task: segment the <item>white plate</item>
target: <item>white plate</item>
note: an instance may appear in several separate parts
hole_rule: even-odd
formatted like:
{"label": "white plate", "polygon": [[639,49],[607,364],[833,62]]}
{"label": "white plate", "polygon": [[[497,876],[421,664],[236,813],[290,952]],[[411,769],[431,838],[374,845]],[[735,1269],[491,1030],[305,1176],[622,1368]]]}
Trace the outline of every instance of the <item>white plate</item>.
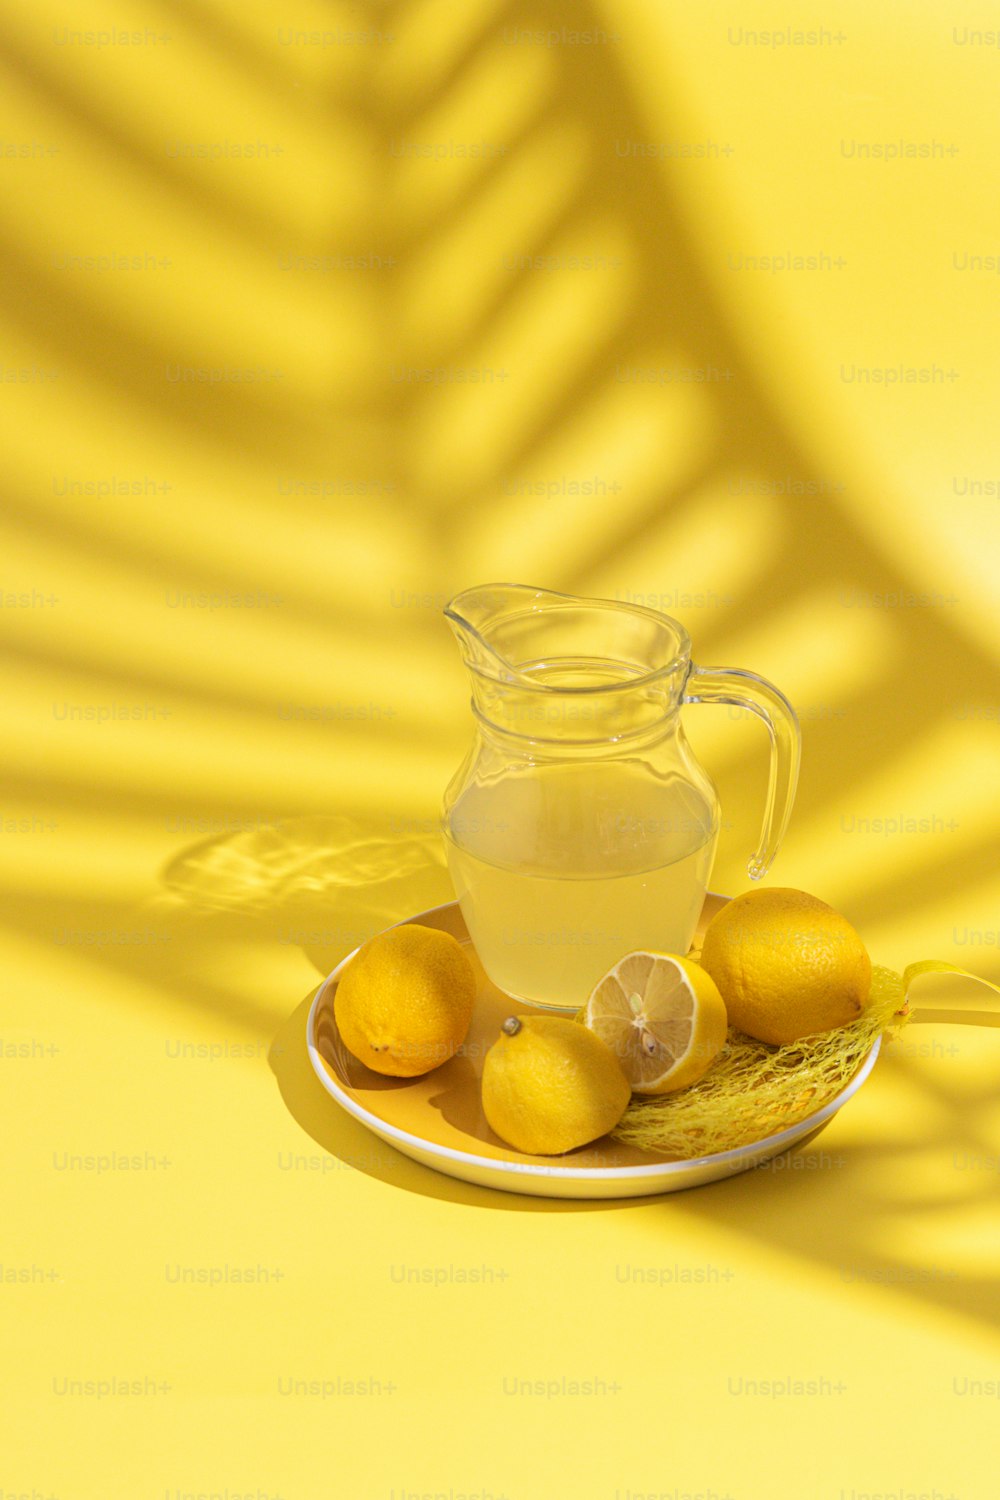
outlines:
{"label": "white plate", "polygon": [[[636,1197],[680,1190],[731,1177],[767,1161],[818,1131],[857,1091],[869,1076],[880,1051],[879,1038],[848,1085],[832,1100],[799,1123],[740,1148],[690,1160],[678,1160],[647,1153],[605,1137],[584,1148],[550,1160],[514,1152],[493,1134],[482,1115],[479,1084],[483,1058],[506,1015],[531,1010],[498,991],[488,980],[473,949],[457,902],[405,919],[449,932],[464,944],[478,976],[477,1000],[469,1035],[456,1057],[419,1079],[389,1079],[373,1073],[350,1055],[339,1037],[332,1009],[337,980],[355,953],[346,956],[319,988],[308,1015],[307,1042],[311,1063],[323,1087],[339,1105],[381,1139],[413,1159],[452,1177],[505,1191],[547,1197],[597,1199]],[[709,893],[702,915],[700,931],[727,899]]]}

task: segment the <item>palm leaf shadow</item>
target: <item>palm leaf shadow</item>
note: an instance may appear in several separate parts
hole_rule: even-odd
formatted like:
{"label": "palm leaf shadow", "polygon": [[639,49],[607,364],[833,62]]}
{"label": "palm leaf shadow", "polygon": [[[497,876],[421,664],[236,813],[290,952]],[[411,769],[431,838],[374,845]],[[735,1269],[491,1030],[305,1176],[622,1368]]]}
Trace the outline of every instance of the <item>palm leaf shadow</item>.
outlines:
{"label": "palm leaf shadow", "polygon": [[[509,476],[536,474],[559,442],[572,446],[575,419],[622,386],[615,372],[662,358],[684,368],[730,372],[684,393],[707,437],[692,457],[674,428],[677,391],[667,388],[647,419],[655,436],[662,432],[662,465],[645,469],[629,504],[611,508],[598,533],[581,526],[572,563],[548,567],[550,585],[585,593],[654,542],[661,555],[684,522],[710,508],[733,474],[815,476],[818,462],[808,439],[769,396],[754,354],[730,324],[678,200],[646,163],[617,161],[613,143],[675,130],[669,99],[658,123],[642,117],[628,73],[611,49],[551,48],[547,96],[509,131],[510,160],[530,151],[554,124],[568,123],[581,141],[573,195],[551,215],[525,215],[540,227],[523,252],[548,257],[594,226],[627,247],[631,286],[610,310],[596,305],[592,285],[579,285],[578,338],[557,372],[547,360],[543,322],[536,355],[521,374],[535,398],[522,412],[490,389],[455,402],[455,391],[384,381],[351,399],[332,391],[290,400],[244,387],[212,406],[191,391],[166,401],[160,370],[167,359],[186,356],[181,335],[167,339],[156,323],[128,316],[110,291],[74,292],[26,256],[21,235],[7,232],[2,262],[23,288],[13,323],[35,333],[105,393],[114,419],[136,403],[170,443],[195,434],[222,454],[238,446],[251,452],[269,478],[306,461],[322,473],[359,419],[383,434],[401,484],[400,505],[424,519],[433,574],[421,580],[430,594],[458,585],[485,520],[488,553],[489,511]],[[372,133],[371,172],[385,187],[373,224],[404,265],[421,256],[432,273],[436,247],[502,184],[504,161],[484,161],[444,204],[400,229],[394,225],[395,177],[388,143],[402,134],[417,140],[461,93],[506,24],[562,28],[566,15],[555,4],[486,6],[479,31],[463,20],[453,54],[425,96],[412,89],[402,105],[378,89],[379,58],[362,59],[346,102]],[[888,766],[933,724],[922,684],[936,680],[973,702],[997,679],[997,662],[938,611],[886,621],[906,670],[892,682],[886,673],[846,702],[866,728],[828,754],[829,777],[808,787],[802,811],[815,812],[850,794],[874,768]],[[703,635],[720,659],[740,662],[740,637],[814,594],[846,587],[917,586],[859,527],[854,510],[830,495],[803,518],[800,504],[786,495],[779,523],[741,590],[739,620],[708,621]],[[850,1157],[858,1174],[844,1173],[835,1230],[816,1235],[791,1211],[792,1195],[752,1178],[685,1199],[683,1206],[818,1263],[885,1266],[875,1240],[882,1215],[855,1190],[862,1171],[891,1161],[892,1150],[874,1144]],[[172,167],[107,113],[94,82],[81,76],[70,89],[11,34],[6,53],[89,139],[211,222],[224,221],[274,251],[290,238],[265,196],[220,200],[198,175]],[[498,351],[537,292],[536,272],[521,270],[486,286],[470,319],[449,343],[431,340],[433,363],[461,367]],[[184,6],[189,23],[236,46],[260,85],[285,95],[293,77],[280,58],[264,61],[235,21]],[[871,915],[892,914],[908,899],[932,900],[934,880],[925,869],[903,884],[876,875],[864,896]],[[384,365],[422,353],[408,341],[405,299],[389,280],[383,294]],[[987,829],[949,869],[954,903],[989,860]],[[946,1294],[934,1285],[907,1286],[904,1294],[970,1312],[984,1288],[969,1280]],[[334,870],[343,852],[331,831],[300,827],[301,852]],[[448,646],[421,620],[409,639],[414,671]],[[386,13],[401,36],[421,12],[405,0]],[[80,518],[81,534],[100,546],[108,524],[98,515]],[[164,684],[185,695],[185,661],[179,651]],[[538,542],[526,517],[521,553],[527,577]],[[574,11],[574,25],[597,28],[603,17],[585,2]],[[958,1142],[989,1145],[974,1122],[962,1118]],[[41,535],[59,513],[42,498],[33,508]],[[127,687],[135,678],[125,662],[101,663]],[[274,269],[260,272],[260,296],[277,295]],[[196,865],[202,852],[180,850],[171,869]],[[429,705],[423,731],[438,736],[436,705]],[[509,513],[497,505],[496,537],[512,526]],[[508,57],[511,90],[518,89],[517,48]],[[267,901],[270,873],[265,867],[254,899]],[[202,892],[229,875],[214,863]],[[206,300],[200,286],[192,300],[192,327]],[[473,484],[466,481],[463,465],[480,454]],[[478,121],[468,116],[455,127],[476,134]],[[125,573],[134,560],[119,547],[117,563]],[[426,429],[437,433],[437,450],[427,453]],[[399,549],[396,537],[386,537],[386,559]],[[946,799],[948,767],[941,767],[941,797]],[[332,556],[332,574],[352,565]],[[545,195],[544,180],[524,193]]]}

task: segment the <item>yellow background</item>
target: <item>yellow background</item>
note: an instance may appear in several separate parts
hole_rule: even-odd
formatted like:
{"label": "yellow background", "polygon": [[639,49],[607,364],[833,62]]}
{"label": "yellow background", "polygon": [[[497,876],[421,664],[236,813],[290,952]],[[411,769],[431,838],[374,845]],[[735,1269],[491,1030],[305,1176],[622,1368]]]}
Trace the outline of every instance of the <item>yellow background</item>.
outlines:
{"label": "yellow background", "polygon": [[[784,688],[803,718],[804,764],[797,814],[770,881],[810,889],[850,915],[879,963],[933,956],[1000,978],[997,340],[997,19],[987,6],[812,6],[427,0],[390,6],[117,0],[87,7],[40,0],[5,15],[0,61],[0,416],[4,470],[3,909],[7,957],[2,1031],[6,1158],[2,1495],[377,1497],[841,1499],[923,1492],[974,1500],[994,1494],[997,1358],[998,1035],[994,1002],[957,980],[920,980],[917,1021],[846,1112],[798,1156],[729,1183],[634,1205],[556,1205],[474,1189],[424,1171],[371,1140],[314,1087],[302,1055],[303,1006],[320,976],[371,930],[449,897],[433,828],[441,791],[467,745],[466,684],[439,607],[456,588],[504,577],[592,595],[653,597],[690,629],[698,662],[754,668]],[[691,741],[718,782],[727,821],[713,886],[742,890],[763,796],[767,744],[757,725],[721,710],[689,709]],[[819,1381],[819,1395],[748,1396],[744,1381]],[[814,257],[817,269],[750,270],[751,257]],[[106,1379],[139,1383],[140,1395],[71,1394]],[[231,1278],[226,1286],[179,1284],[178,1269]],[[140,1165],[99,1172],[87,1159],[110,1154]],[[316,1381],[338,1393],[285,1395],[289,1383]]]}

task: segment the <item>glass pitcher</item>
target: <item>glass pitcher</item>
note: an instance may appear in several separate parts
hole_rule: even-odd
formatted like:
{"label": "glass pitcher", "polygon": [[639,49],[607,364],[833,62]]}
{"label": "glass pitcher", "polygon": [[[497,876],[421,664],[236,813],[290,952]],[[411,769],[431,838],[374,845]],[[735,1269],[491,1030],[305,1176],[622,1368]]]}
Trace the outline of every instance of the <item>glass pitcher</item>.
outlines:
{"label": "glass pitcher", "polygon": [[444,609],[471,676],[475,740],[445,794],[442,823],[449,867],[469,933],[490,980],[514,999],[570,1013],[585,1003],[596,981],[626,953],[641,948],[685,954],[690,946],[709,881],[719,829],[719,804],[715,787],[692,753],[681,724],[680,705],[708,701],[741,706],[765,720],[771,739],[770,776],[761,842],[748,867],[751,878],[761,878],[772,863],[788,823],[797,784],[801,739],[795,711],[776,688],[750,671],[693,666],[688,633],[678,622],[650,608],[609,600],[579,598],[528,586],[493,583],[457,594]]}

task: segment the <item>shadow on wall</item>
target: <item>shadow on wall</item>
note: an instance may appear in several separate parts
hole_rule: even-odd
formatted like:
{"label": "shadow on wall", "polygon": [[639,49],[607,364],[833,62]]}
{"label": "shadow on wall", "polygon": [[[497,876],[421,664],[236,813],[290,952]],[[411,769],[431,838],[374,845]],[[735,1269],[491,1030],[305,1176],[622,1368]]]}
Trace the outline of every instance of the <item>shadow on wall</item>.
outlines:
{"label": "shadow on wall", "polygon": [[[111,432],[141,420],[213,472],[210,492],[260,532],[258,583],[271,576],[273,539],[301,559],[302,589],[289,591],[273,630],[296,662],[307,636],[328,665],[331,634],[362,608],[358,578],[410,578],[432,599],[479,578],[508,575],[582,593],[707,586],[732,602],[690,620],[698,658],[744,664],[744,641],[766,630],[822,662],[850,612],[839,606],[803,637],[800,611],[812,602],[914,587],[860,532],[835,491],[813,499],[760,492],[777,477],[817,475],[807,435],[794,433],[760,377],[766,350],[743,348],[714,291],[711,273],[661,163],[630,151],[637,142],[686,137],[669,95],[655,123],[640,114],[619,48],[504,44],[519,28],[562,29],[559,6],[482,2],[436,20],[434,50],[420,46],[421,9],[401,2],[387,12],[398,46],[357,50],[356,75],[297,94],[332,111],[332,131],[362,128],[372,149],[356,156],[376,209],[361,222],[396,266],[377,284],[357,276],[291,278],[276,267],[275,248],[301,237],[257,174],[227,173],[213,194],[197,161],[153,156],[138,120],[133,134],[80,74],[68,80],[12,33],[3,46],[41,94],[72,114],[81,133],[133,171],[156,173],[177,209],[223,228],[240,217],[259,254],[258,305],[293,306],[356,371],[355,384],[164,388],[163,366],[190,354],[191,330],[204,324],[216,341],[215,310],[231,310],[225,281],[186,286],[188,325],[161,327],[112,280],[68,278],[9,236],[2,264],[24,292],[11,316],[94,384]],[[838,715],[810,721],[797,825],[851,799],[856,790],[947,726],[948,702],[978,702],[998,665],[957,633],[943,608],[881,612],[878,650],[853,686],[833,689]],[[15,483],[12,510],[40,542],[57,532],[131,581],[168,566],[203,588],[249,582],[220,535],[201,535],[199,513],[152,536],[139,519],[32,495]],[[212,679],[160,622],[155,654],[140,677],[126,638],[96,644],[23,635],[12,649],[25,668],[103,671],[110,691],[144,686],[205,709],[224,701],[254,726],[275,730],[275,678],[220,668]],[[872,921],[893,920],[992,878],[994,830],[986,821],[929,861],[921,852],[901,875],[856,860],[856,898]],[[367,602],[368,678],[397,681],[404,634],[408,681],[436,675],[451,651],[436,609],[397,611]],[[460,699],[446,709],[430,694],[401,723],[368,728],[402,770],[417,743],[447,764]],[[355,466],[392,473],[377,503],[278,496],[281,474],[342,471],[346,452]],[[236,48],[275,108],[292,107],[293,48],[265,56],[248,33]],[[495,141],[504,152],[445,162],[406,153],[440,143]],[[317,811],[354,806],[351,789],[307,785],[302,804]],[[757,777],[762,755],[759,745],[721,766],[728,786]],[[329,537],[329,585],[317,591],[310,553],[317,526]],[[12,769],[12,789],[35,796],[40,782],[30,762]],[[371,317],[335,319],[326,295],[335,282],[338,297]],[[188,8],[188,23],[210,33],[233,22]],[[364,758],[365,737],[341,723],[329,731]],[[90,791],[78,765],[65,764],[66,795]],[[584,3],[573,24],[597,29],[605,17]],[[287,777],[264,790],[274,806],[287,805]],[[947,806],[949,767],[938,763],[934,791]],[[313,726],[290,725],[287,744],[304,746]],[[245,486],[246,464],[260,472],[260,488]],[[570,493],[580,478],[603,493]],[[808,680],[822,698],[823,668]],[[598,269],[570,269],[589,254]],[[383,530],[363,530],[370,509]]]}
{"label": "shadow on wall", "polygon": [[[260,537],[254,584],[270,583],[280,560],[290,581],[271,656],[336,675],[358,635],[370,674],[400,675],[420,684],[452,650],[436,611],[371,608],[365,585],[401,574],[430,596],[503,573],[583,594],[703,583],[733,597],[694,625],[699,657],[741,664],[743,639],[767,628],[786,639],[810,600],[914,588],[897,563],[863,536],[834,492],[810,501],[762,488],[783,475],[816,476],[816,456],[765,392],[758,350],[744,348],[728,323],[668,177],[620,144],[685,133],[667,98],[655,127],[638,112],[628,76],[612,48],[504,46],[504,26],[563,27],[560,7],[481,3],[436,18],[435,53],[416,77],[391,58],[366,57],[341,93],[313,79],[304,97],[347,146],[360,131],[367,148],[354,154],[378,209],[339,234],[378,244],[398,264],[377,291],[357,280],[288,279],[277,253],[307,239],[309,252],[343,250],[247,173],[210,188],[198,163],[153,155],[146,118],[131,131],[83,71],[71,80],[9,35],[5,57],[106,158],[126,189],[133,172],[153,182],[172,210],[253,247],[255,267],[231,283],[221,264],[177,293],[178,325],[164,324],[116,282],[59,277],[11,218],[0,235],[0,269],[22,292],[9,317],[92,391],[94,431],[112,453],[130,432],[185,454],[195,498],[173,525],[44,493],[28,495],[31,451],[63,419],[46,407],[44,428],[14,432],[13,518],[37,546],[70,539],[83,560],[116,570],[124,592],[172,570],[204,587],[247,586],[245,531]],[[372,931],[451,894],[434,835],[392,838],[347,782],[302,777],[295,816],[267,831],[217,839],[178,851],[164,875],[170,910],[208,941],[234,933],[301,946],[320,975]],[[887,1209],[866,1184],[895,1161],[893,1144],[846,1145],[837,1175],[762,1172],[631,1211],[701,1216],[831,1271],[859,1266],[889,1289],[980,1319],[999,1319],[993,1277],[894,1285],[881,1231],[906,1235],[907,1208]],[[944,726],[948,700],[979,701],[998,664],[958,634],[942,609],[885,612],[879,623],[885,648],[869,675],[837,695],[844,717],[813,724],[797,819],[834,809]],[[97,672],[109,699],[147,684],[196,709],[231,703],[242,712],[240,752],[271,731],[284,682],[245,649],[229,668],[158,621],[141,671],[128,629],[111,638],[19,636],[11,660],[27,673]],[[250,306],[285,309],[290,327],[311,331],[309,378],[219,388],[164,384],[164,366],[222,347]],[[915,859],[902,871],[857,864],[852,893],[873,922],[962,897],[995,871],[995,834],[984,820],[951,858]],[[67,757],[45,779],[30,754],[11,768],[9,792],[92,812],[113,805],[147,818],[178,799],[176,766],[163,760],[120,787],[114,761]],[[295,1119],[333,1156],[360,1161],[371,1143],[302,1073],[301,1006],[280,1028],[276,1075]],[[987,1153],[988,1099],[907,1073],[912,1120],[937,1103],[953,1122],[941,1140]],[[356,739],[358,764],[374,741],[402,775],[418,742],[454,765],[460,749],[430,692],[406,725]],[[287,808],[306,729],[294,724],[268,772],[232,795],[233,812]],[[355,472],[392,479],[375,501],[278,494],[281,474],[343,475],[346,453]],[[193,978],[190,1003],[269,1036],[288,1003],[253,1006],[212,979]],[[392,1157],[384,1180],[478,1206],[499,1206],[491,1196]],[[48,895],[11,904],[10,923],[42,933],[72,902],[54,886]],[[292,108],[292,58],[250,69],[275,108]],[[207,764],[228,727],[194,714],[183,765]],[[494,140],[504,151],[440,162],[408,151],[427,142]],[[939,1207],[942,1227],[982,1197],[983,1179],[970,1174]],[[795,646],[822,661],[840,613]],[[397,3],[390,23],[402,38],[422,25],[419,6]],[[185,797],[214,811],[222,793],[192,776]],[[146,954],[102,954],[87,959],[150,973]],[[205,493],[233,519],[229,527],[204,525]],[[731,785],[757,774],[748,756],[725,768]],[[189,24],[211,34],[225,22],[185,7]],[[952,769],[939,763],[932,789],[946,800]],[[581,3],[573,24],[597,27],[603,18]],[[601,257],[603,270],[572,270],[573,256]],[[325,537],[322,580],[314,564],[317,537]],[[332,635],[345,643],[342,662],[331,665]]]}

